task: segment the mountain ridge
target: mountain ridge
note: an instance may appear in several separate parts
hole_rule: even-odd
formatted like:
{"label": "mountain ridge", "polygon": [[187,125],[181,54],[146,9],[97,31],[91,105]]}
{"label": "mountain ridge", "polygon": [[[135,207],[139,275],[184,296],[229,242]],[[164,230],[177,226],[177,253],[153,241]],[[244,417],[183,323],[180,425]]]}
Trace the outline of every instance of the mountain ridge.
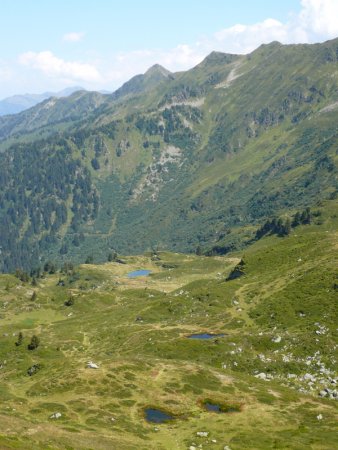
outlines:
{"label": "mountain ridge", "polygon": [[66,97],[77,91],[84,90],[84,88],[77,86],[69,87],[57,92],[45,92],[41,94],[19,94],[4,98],[5,99],[0,100],[0,116],[19,113],[34,106],[39,103],[51,97]]}
{"label": "mountain ridge", "polygon": [[[48,101],[16,116],[0,118],[0,150],[1,168],[0,225],[5,237],[8,226],[15,233],[18,249],[14,250],[6,237],[6,249],[0,254],[3,271],[23,265],[27,257],[27,245],[34,254],[28,261],[46,258],[84,260],[91,252],[99,261],[108,247],[124,253],[136,253],[155,246],[182,251],[194,251],[198,246],[209,252],[211,247],[234,248],[244,245],[264,219],[279,214],[291,214],[297,210],[335,196],[337,191],[337,109],[333,106],[338,100],[336,65],[338,58],[338,39],[320,44],[286,46],[274,43],[260,47],[247,56],[212,53],[189,71],[163,75],[161,67],[155,66],[155,78],[145,74],[133,77],[117,94],[105,95],[81,92],[48,105]],[[60,154],[67,155],[67,165],[55,178],[49,174],[52,163],[58,165]],[[29,153],[43,160],[37,173],[27,173]],[[53,196],[49,185],[51,179],[55,185],[64,184],[57,196]],[[29,178],[37,178],[36,185],[30,193],[22,189],[24,185],[31,185]],[[11,185],[6,175],[16,173],[16,185]],[[62,209],[62,220],[55,220],[55,208]],[[236,231],[239,226],[248,226],[247,236]],[[51,203],[46,212],[43,206],[47,200]],[[79,177],[71,182],[75,173]]]}

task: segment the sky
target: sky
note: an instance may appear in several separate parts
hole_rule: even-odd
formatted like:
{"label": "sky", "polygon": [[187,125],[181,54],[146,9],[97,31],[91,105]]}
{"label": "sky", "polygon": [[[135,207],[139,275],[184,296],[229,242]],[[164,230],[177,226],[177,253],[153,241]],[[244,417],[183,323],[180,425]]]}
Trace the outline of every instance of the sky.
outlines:
{"label": "sky", "polygon": [[158,63],[172,71],[187,70],[200,62],[213,50],[231,53],[249,53],[262,44],[277,40],[283,44],[320,42],[338,37],[338,0],[171,0],[163,2],[156,0],[0,0],[0,99],[16,94],[58,91],[71,86],[81,86],[89,90],[105,90],[112,91],[136,74],[143,73],[153,64]]}

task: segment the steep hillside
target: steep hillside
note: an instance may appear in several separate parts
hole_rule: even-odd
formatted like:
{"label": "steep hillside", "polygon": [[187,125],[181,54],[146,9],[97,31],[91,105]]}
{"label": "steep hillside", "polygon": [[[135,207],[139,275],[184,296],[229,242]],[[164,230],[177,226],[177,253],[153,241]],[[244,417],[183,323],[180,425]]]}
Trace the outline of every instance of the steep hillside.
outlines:
{"label": "steep hillside", "polygon": [[[85,264],[78,267],[67,264],[58,272],[50,263],[46,271],[26,279],[22,273],[0,276],[1,337],[0,354],[0,447],[6,449],[134,449],[179,450],[207,448],[239,450],[290,449],[330,450],[336,447],[337,399],[337,336],[336,279],[338,214],[337,203],[325,202],[312,213],[310,223],[295,226],[288,236],[265,235],[241,252],[232,253],[224,257],[210,257],[163,252],[134,256],[112,256],[113,261],[101,265]],[[150,422],[148,409],[156,409],[168,416],[163,423]],[[151,271],[148,276],[130,277],[130,272],[141,269]]]}
{"label": "steep hillside", "polygon": [[[337,190],[338,39],[321,44],[284,46],[276,42],[262,46],[247,56],[212,53],[201,64],[186,72],[171,74],[159,66],[152,67],[146,74],[135,77],[112,95],[79,92],[66,99],[50,100],[32,109],[12,117],[0,118],[0,191],[1,267],[4,271],[42,265],[49,259],[83,261],[89,256],[101,262],[111,250],[128,253],[138,253],[153,247],[182,251],[209,251],[213,247],[222,247],[222,252],[242,246],[253,237],[256,228],[268,217],[294,213],[323,199],[335,198]],[[55,163],[55,158],[67,162],[64,166]],[[31,155],[40,159],[35,168]],[[247,225],[245,233],[237,230]],[[63,211],[61,219],[56,207]],[[54,191],[53,185],[63,185]]]}

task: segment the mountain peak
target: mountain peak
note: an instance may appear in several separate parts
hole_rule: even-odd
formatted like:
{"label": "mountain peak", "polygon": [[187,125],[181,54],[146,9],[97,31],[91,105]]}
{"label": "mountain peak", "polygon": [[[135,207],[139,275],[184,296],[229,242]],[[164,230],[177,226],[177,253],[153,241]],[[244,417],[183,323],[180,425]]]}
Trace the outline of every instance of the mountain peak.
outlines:
{"label": "mountain peak", "polygon": [[274,53],[277,50],[285,46],[279,42],[277,41],[273,41],[269,43],[267,43],[261,44],[261,45],[250,53],[250,55],[257,54],[269,55]]}
{"label": "mountain peak", "polygon": [[160,83],[172,75],[170,71],[169,71],[159,64],[155,64],[148,69],[144,74],[140,74],[133,77],[112,94],[113,98],[118,98],[122,97],[126,95],[133,94],[143,93],[152,89],[156,87]]}
{"label": "mountain peak", "polygon": [[171,73],[171,72],[159,64],[155,64],[149,68],[145,73],[144,75],[149,76],[157,75],[161,75],[166,77],[170,75]]}
{"label": "mountain peak", "polygon": [[241,55],[226,53],[216,51],[212,51],[210,54],[205,57],[205,59],[197,66],[204,67],[209,66],[229,64],[239,57]]}
{"label": "mountain peak", "polygon": [[272,41],[272,42],[260,44],[262,45],[259,47],[268,48],[276,48],[281,46],[284,44],[282,44],[278,41]]}

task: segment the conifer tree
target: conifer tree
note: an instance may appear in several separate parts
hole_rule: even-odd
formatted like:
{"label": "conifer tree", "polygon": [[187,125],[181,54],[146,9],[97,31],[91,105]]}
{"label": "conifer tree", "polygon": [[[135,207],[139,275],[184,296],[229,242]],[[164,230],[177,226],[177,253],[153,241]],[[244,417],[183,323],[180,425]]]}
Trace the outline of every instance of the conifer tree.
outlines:
{"label": "conifer tree", "polygon": [[16,343],[15,341],[15,345],[18,346],[22,345],[23,340],[23,336],[22,332],[19,332],[18,337],[18,339]]}
{"label": "conifer tree", "polygon": [[30,345],[29,343],[28,346],[28,350],[34,350],[39,347],[40,342],[39,338],[35,335],[33,335],[31,339]]}

